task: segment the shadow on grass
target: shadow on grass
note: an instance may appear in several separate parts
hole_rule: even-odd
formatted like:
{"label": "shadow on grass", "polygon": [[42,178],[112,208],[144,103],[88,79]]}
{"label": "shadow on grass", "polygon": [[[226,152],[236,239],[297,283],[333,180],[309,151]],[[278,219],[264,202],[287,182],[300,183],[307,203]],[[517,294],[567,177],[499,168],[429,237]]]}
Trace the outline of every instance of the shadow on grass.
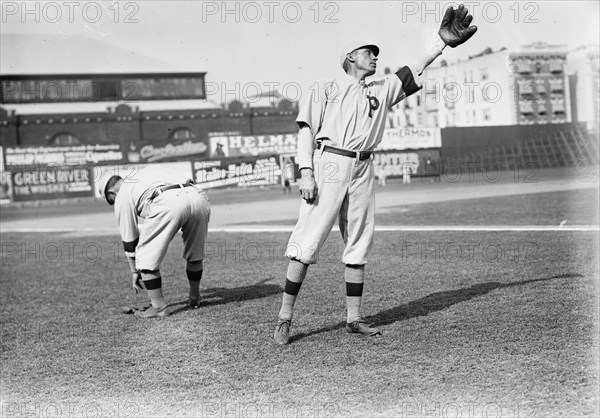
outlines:
{"label": "shadow on grass", "polygon": [[[204,290],[201,291],[201,298],[200,309],[211,306],[215,306],[230,303],[241,302],[255,299],[259,299],[282,293],[283,289],[278,285],[265,283],[274,279],[268,278],[251,285],[234,288],[229,288],[217,287]],[[172,311],[169,316],[192,309],[187,306],[188,301],[186,301],[170,304],[170,306],[175,306],[184,305],[184,306]]]}
{"label": "shadow on grass", "polygon": [[[509,283],[492,282],[480,283],[467,288],[464,288],[448,291],[433,293],[422,298],[378,313],[374,315],[364,318],[367,323],[378,326],[390,325],[395,322],[406,320],[416,317],[425,316],[431,313],[445,309],[451,306],[486,294],[494,290],[526,285],[531,283],[542,282],[552,280],[570,278],[580,278],[585,276],[579,274],[568,273],[545,278],[525,280]],[[310,336],[339,329],[345,328],[345,322],[342,322],[328,327],[324,327],[311,332],[294,335],[290,338],[290,342]]]}

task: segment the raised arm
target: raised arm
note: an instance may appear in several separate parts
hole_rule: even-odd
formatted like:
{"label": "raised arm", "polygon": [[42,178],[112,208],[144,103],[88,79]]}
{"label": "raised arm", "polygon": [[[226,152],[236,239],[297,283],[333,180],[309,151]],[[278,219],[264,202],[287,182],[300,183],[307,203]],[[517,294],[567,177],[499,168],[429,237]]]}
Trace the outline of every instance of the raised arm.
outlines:
{"label": "raised arm", "polygon": [[451,5],[446,11],[436,38],[429,47],[425,55],[419,58],[413,67],[419,77],[423,72],[436,58],[442,54],[443,49],[447,46],[454,48],[462,44],[472,37],[477,30],[477,26],[471,24],[473,16],[468,14],[468,10],[462,4],[455,10]]}

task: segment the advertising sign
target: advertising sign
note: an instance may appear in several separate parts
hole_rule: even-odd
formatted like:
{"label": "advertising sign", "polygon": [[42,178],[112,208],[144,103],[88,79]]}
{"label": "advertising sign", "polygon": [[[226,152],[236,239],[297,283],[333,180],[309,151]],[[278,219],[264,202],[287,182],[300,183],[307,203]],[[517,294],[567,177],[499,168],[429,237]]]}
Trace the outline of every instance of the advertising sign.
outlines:
{"label": "advertising sign", "polygon": [[441,148],[441,132],[440,128],[391,128],[385,130],[382,140],[376,150],[397,150],[416,149]]}
{"label": "advertising sign", "polygon": [[210,161],[193,161],[192,166],[194,174],[194,181],[203,188],[212,188],[233,186],[246,187],[272,185],[279,184],[281,176],[281,169],[279,165],[277,156],[269,156],[271,157],[259,158],[229,159]]}
{"label": "advertising sign", "polygon": [[232,136],[213,136],[210,138],[211,158],[219,158],[266,155],[292,153],[297,152],[297,134],[292,134],[265,135],[249,136],[236,135]]}
{"label": "advertising sign", "polygon": [[15,168],[52,165],[57,166],[81,166],[91,164],[121,163],[125,161],[124,156],[120,144],[96,144],[94,145],[51,146],[10,147],[6,147],[4,151],[5,157],[5,168],[9,171]]}
{"label": "advertising sign", "polygon": [[285,180],[287,180],[289,184],[295,183],[299,180],[300,176],[299,167],[296,161],[296,154],[285,154],[279,156],[280,162],[279,162],[281,169],[282,174],[281,179],[282,185],[286,186]]}
{"label": "advertising sign", "polygon": [[25,168],[20,169],[11,173],[12,192],[14,201],[22,201],[67,198],[92,196],[93,190],[90,178],[90,169],[86,167],[68,166],[61,167],[49,166],[48,167],[31,169]]}
{"label": "advertising sign", "polygon": [[391,177],[398,176],[402,176],[407,169],[410,174],[414,174],[417,172],[419,165],[419,155],[416,153],[377,153],[375,156],[374,165],[380,170],[384,170],[386,175]]}
{"label": "advertising sign", "polygon": [[143,145],[139,150],[140,161],[149,163],[169,160],[180,159],[183,157],[204,157],[208,156],[208,146],[206,141],[190,140],[183,142],[169,142],[165,144],[153,144]]}
{"label": "advertising sign", "polygon": [[11,176],[9,172],[4,171],[0,171],[0,204],[9,204],[12,199],[12,187]]}

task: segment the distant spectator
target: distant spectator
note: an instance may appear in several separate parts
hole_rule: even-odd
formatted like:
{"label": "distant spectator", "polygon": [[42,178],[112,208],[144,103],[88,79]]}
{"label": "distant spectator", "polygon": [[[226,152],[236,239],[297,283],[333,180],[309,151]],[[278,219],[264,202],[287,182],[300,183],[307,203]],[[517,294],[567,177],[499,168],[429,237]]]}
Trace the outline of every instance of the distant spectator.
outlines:
{"label": "distant spectator", "polygon": [[283,190],[284,194],[288,192],[291,194],[292,191],[291,188],[290,182],[288,178],[286,176],[284,179],[284,186]]}
{"label": "distant spectator", "polygon": [[418,169],[419,165],[419,158],[418,154],[414,153],[410,153],[406,155],[406,160],[402,162],[402,170],[403,184],[411,184],[411,175],[416,173]]}
{"label": "distant spectator", "polygon": [[10,199],[10,191],[8,183],[2,180],[0,183],[0,200]]}
{"label": "distant spectator", "polygon": [[410,176],[410,164],[407,162],[403,162],[402,165],[402,172],[403,184],[410,184],[411,181]]}
{"label": "distant spectator", "polygon": [[377,174],[378,182],[379,186],[384,187],[386,186],[386,182],[387,174],[386,169],[386,165],[385,163],[378,166],[376,176]]}

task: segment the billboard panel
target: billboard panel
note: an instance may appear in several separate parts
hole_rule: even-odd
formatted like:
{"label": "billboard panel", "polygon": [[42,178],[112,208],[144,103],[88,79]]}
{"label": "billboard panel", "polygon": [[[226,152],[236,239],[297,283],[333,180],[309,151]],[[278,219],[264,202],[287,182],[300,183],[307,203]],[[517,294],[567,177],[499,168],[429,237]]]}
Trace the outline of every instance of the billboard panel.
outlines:
{"label": "billboard panel", "polygon": [[27,167],[54,166],[80,166],[92,164],[122,163],[126,161],[125,157],[120,144],[95,144],[93,145],[46,146],[10,147],[6,147],[4,151],[5,157],[5,167],[7,171],[16,170]]}
{"label": "billboard panel", "polygon": [[242,187],[247,187],[271,185],[279,184],[281,176],[281,169],[278,162],[279,158],[276,156],[269,156],[260,158],[254,157],[238,159],[228,159],[209,161],[196,161],[192,162],[192,166],[194,177],[194,181],[203,188],[213,188],[233,186]]}
{"label": "billboard panel", "polygon": [[295,153],[297,150],[297,134],[292,134],[261,135],[249,136],[236,135],[230,136],[212,136],[210,139],[211,158],[225,158],[249,156],[270,155],[276,154]]}
{"label": "billboard panel", "polygon": [[441,132],[440,128],[392,128],[385,130],[382,140],[378,147],[375,149],[380,151],[387,150],[425,149],[432,148],[441,148]]}
{"label": "billboard panel", "polygon": [[12,192],[14,201],[23,201],[68,198],[92,196],[93,191],[90,174],[90,170],[88,167],[66,166],[61,167],[55,166],[45,166],[47,167],[25,168],[21,168],[11,173]]}

